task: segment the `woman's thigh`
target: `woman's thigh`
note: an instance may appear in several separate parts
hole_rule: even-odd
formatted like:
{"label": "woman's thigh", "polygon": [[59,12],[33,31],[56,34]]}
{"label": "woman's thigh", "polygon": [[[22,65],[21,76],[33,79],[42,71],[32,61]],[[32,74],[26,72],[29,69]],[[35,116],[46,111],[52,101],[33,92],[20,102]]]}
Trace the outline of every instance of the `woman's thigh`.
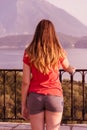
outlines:
{"label": "woman's thigh", "polygon": [[37,114],[30,114],[30,121],[32,129],[33,130],[44,130],[44,112],[41,112]]}
{"label": "woman's thigh", "polygon": [[28,97],[27,98],[27,106],[29,114],[30,121],[32,129],[33,130],[44,130],[44,102],[43,104],[44,95],[39,94],[35,93],[30,93]]}
{"label": "woman's thigh", "polygon": [[55,112],[47,111],[45,112],[46,126],[46,130],[59,130],[60,129],[60,125],[62,117],[62,112]]}
{"label": "woman's thigh", "polygon": [[46,109],[45,114],[46,126],[46,130],[59,130],[62,117],[64,102],[63,97],[55,96],[48,96],[46,102]]}

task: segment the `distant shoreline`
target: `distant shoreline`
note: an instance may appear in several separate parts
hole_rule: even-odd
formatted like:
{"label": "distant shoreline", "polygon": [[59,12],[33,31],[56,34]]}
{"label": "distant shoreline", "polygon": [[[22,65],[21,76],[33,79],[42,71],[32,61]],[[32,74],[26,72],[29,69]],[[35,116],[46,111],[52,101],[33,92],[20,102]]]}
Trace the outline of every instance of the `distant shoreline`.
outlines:
{"label": "distant shoreline", "polygon": [[12,47],[6,46],[8,47],[0,47],[0,50],[12,50],[10,49],[15,50],[24,50],[26,48],[24,47]]}

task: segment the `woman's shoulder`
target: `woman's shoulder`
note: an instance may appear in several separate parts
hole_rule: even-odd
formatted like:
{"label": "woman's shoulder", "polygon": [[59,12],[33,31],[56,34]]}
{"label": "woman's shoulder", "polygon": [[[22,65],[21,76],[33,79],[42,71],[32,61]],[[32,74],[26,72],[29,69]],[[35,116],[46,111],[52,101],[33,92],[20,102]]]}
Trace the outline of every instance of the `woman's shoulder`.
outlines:
{"label": "woman's shoulder", "polygon": [[24,51],[23,60],[23,62],[28,65],[30,65],[29,63],[30,59],[29,61],[29,56],[26,48]]}

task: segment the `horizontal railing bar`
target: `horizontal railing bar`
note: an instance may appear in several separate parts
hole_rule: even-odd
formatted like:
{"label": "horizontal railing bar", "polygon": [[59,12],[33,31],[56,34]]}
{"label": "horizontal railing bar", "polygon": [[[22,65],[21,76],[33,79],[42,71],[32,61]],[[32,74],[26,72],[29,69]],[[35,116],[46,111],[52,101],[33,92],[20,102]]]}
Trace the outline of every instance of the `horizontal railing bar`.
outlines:
{"label": "horizontal railing bar", "polygon": [[[24,69],[0,69],[0,71],[22,71]],[[75,70],[76,72],[81,71],[87,71],[87,69],[77,69]],[[61,71],[65,71],[66,72],[65,70],[61,69],[59,70]]]}

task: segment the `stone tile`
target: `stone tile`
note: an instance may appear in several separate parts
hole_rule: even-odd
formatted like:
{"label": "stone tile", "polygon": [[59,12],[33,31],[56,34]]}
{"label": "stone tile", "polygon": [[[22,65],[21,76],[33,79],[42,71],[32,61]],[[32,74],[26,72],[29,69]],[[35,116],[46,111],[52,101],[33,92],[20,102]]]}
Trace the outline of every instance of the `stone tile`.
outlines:
{"label": "stone tile", "polygon": [[0,126],[7,126],[5,127],[9,126],[12,127],[13,125],[13,127],[19,124],[20,123],[16,123],[6,122],[0,122]]}
{"label": "stone tile", "polygon": [[[4,122],[0,122],[0,130],[31,130],[31,127],[29,123],[18,123]],[[69,124],[65,125],[67,124],[62,124],[60,128],[60,130],[87,130],[87,124],[73,124],[69,125],[71,124],[67,125]]]}
{"label": "stone tile", "polygon": [[81,124],[83,125],[79,124],[81,125],[76,126],[78,125],[74,125],[72,130],[87,130],[87,124]]}
{"label": "stone tile", "polygon": [[12,130],[13,126],[14,127],[18,125],[14,123],[3,122],[0,122],[0,130]]}
{"label": "stone tile", "polygon": [[14,130],[31,130],[31,128],[30,124],[26,123],[22,123],[18,125],[18,126],[13,129]]}
{"label": "stone tile", "polygon": [[63,125],[65,126],[60,126],[60,130],[70,130],[70,126],[67,126]]}
{"label": "stone tile", "polygon": [[8,127],[0,126],[0,130],[12,130],[12,127]]}
{"label": "stone tile", "polygon": [[87,128],[83,127],[73,127],[73,129],[71,130],[87,130]]}

